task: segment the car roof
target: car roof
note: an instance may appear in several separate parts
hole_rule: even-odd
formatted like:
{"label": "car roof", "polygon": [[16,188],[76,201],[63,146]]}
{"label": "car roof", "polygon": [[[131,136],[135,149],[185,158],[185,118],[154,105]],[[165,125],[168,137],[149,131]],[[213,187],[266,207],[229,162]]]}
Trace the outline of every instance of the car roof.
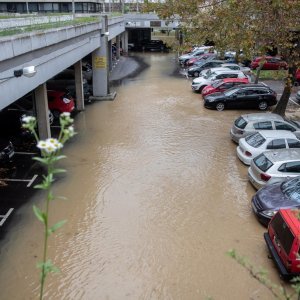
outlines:
{"label": "car roof", "polygon": [[241,115],[245,120],[250,121],[254,121],[277,120],[284,121],[283,117],[277,114],[266,112],[268,113],[256,113]]}
{"label": "car roof", "polygon": [[258,132],[265,138],[292,138],[297,139],[297,138],[294,133],[290,132],[292,131],[282,130],[259,130]]}
{"label": "car roof", "polygon": [[241,86],[244,88],[266,88],[271,89],[270,87],[263,83],[253,84],[255,83],[248,83],[248,84]]}
{"label": "car roof", "polygon": [[222,74],[242,74],[244,73],[239,70],[233,70],[229,69],[227,70],[221,70],[217,71],[217,70],[213,72],[217,75]]}
{"label": "car roof", "polygon": [[284,162],[293,161],[297,160],[300,161],[300,149],[279,149],[277,150],[273,150],[265,152],[264,153],[264,154],[270,161],[274,163],[277,162]]}
{"label": "car roof", "polygon": [[245,82],[245,83],[249,82],[248,78],[225,78],[221,80],[225,83],[228,82]]}

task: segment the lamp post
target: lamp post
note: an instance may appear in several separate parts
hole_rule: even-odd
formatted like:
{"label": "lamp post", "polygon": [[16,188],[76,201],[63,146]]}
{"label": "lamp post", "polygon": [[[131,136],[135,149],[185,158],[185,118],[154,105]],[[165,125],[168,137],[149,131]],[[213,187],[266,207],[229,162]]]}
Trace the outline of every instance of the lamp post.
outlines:
{"label": "lamp post", "polygon": [[4,80],[9,79],[16,77],[17,78],[23,76],[30,78],[31,77],[35,76],[35,75],[37,72],[35,68],[35,66],[27,66],[29,67],[25,67],[22,69],[14,70],[12,76],[4,77],[5,78],[0,78],[0,80]]}

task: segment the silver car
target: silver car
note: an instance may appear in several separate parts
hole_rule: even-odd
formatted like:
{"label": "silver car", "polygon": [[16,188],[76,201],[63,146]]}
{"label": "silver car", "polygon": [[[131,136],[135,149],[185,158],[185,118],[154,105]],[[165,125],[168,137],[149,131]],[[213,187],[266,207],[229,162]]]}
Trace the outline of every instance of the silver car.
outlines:
{"label": "silver car", "polygon": [[258,189],[268,184],[283,181],[289,178],[295,177],[300,175],[300,149],[283,149],[279,150],[276,150],[264,152],[253,159],[248,170],[248,177],[253,186]]}
{"label": "silver car", "polygon": [[243,138],[257,131],[264,130],[287,130],[293,132],[300,139],[300,123],[295,121],[289,120],[277,114],[269,113],[254,113],[252,114],[242,115],[235,120],[230,132],[231,137],[234,142],[238,143],[240,138]]}
{"label": "silver car", "polygon": [[237,155],[242,162],[247,165],[250,165],[252,159],[257,156],[263,152],[278,149],[300,148],[300,142],[297,138],[293,133],[289,131],[269,130],[259,131],[239,140],[239,145],[237,148]]}

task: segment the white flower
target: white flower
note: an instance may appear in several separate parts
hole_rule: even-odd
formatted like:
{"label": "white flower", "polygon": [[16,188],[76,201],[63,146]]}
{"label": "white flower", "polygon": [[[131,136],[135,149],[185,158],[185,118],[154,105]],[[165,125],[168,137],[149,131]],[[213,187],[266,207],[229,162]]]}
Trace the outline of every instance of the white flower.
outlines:
{"label": "white flower", "polygon": [[31,116],[23,116],[22,118],[22,122],[27,124],[35,121],[37,119],[35,117]]}
{"label": "white flower", "polygon": [[38,142],[37,147],[43,151],[44,151],[49,154],[55,152],[63,147],[63,144],[58,141],[59,140],[52,138],[50,138],[44,141],[42,140]]}
{"label": "white flower", "polygon": [[68,112],[63,112],[60,116],[60,117],[66,118],[70,117],[70,113]]}

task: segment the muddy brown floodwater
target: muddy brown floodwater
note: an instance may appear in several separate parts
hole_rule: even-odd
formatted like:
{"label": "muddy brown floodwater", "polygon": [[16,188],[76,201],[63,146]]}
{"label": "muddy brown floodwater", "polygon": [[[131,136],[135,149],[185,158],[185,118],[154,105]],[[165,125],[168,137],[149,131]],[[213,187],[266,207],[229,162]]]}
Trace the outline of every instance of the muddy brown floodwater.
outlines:
{"label": "muddy brown floodwater", "polygon": [[[61,274],[47,277],[46,299],[208,299],[272,299],[270,292],[250,277],[248,272],[225,254],[232,247],[252,262],[269,270],[271,279],[279,283],[278,273],[268,255],[263,236],[265,229],[257,222],[251,210],[250,200],[255,191],[247,181],[247,168],[236,158],[235,145],[230,139],[229,132],[233,119],[245,111],[228,111],[220,112],[204,109],[199,95],[191,92],[190,81],[183,77],[172,76],[176,64],[173,54],[146,54],[142,56],[149,65],[142,73],[117,87],[117,98],[112,102],[100,102],[87,106],[85,112],[77,115],[75,123],[78,134],[66,147],[65,153],[69,158],[62,164],[68,171],[67,175],[55,183],[55,193],[68,197],[67,201],[57,201],[52,209],[52,222],[66,218],[68,222],[50,241],[49,256],[61,270]],[[31,207],[32,203],[39,203],[43,197],[38,193],[29,206],[23,206],[16,218],[16,224],[1,245],[0,270],[0,299],[37,299],[38,287],[38,273],[35,267],[41,256],[42,227],[33,215]]]}

